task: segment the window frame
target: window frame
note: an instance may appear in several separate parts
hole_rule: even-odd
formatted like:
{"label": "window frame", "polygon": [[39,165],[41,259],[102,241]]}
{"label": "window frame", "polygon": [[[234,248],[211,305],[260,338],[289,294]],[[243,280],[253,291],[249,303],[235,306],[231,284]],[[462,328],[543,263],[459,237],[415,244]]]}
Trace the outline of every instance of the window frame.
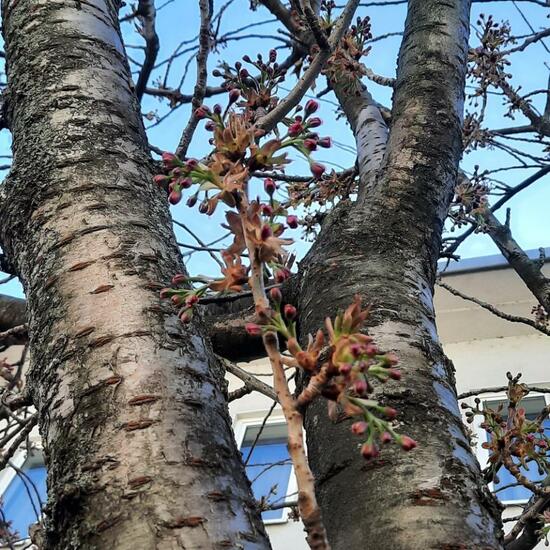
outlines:
{"label": "window frame", "polygon": [[[240,412],[236,414],[233,420],[233,427],[235,438],[239,451],[240,451],[243,443],[247,428],[252,427],[259,427],[262,423],[269,411],[269,409],[244,412]],[[280,518],[266,519],[261,521],[266,525],[272,525],[288,523],[291,510],[290,506],[282,509],[282,514]],[[276,408],[271,414],[265,426],[281,424],[287,424],[284,416],[281,410]],[[284,494],[292,494],[297,492],[297,484],[293,466],[292,463],[288,483]]]}
{"label": "window frame", "polygon": [[[487,432],[480,426],[484,419],[477,416],[472,430],[476,436],[475,453],[482,469],[488,462],[489,454],[489,450],[482,448],[481,444],[487,440]],[[484,394],[478,396],[483,404],[493,401],[506,400],[507,396],[506,392],[497,392]],[[530,499],[519,499],[503,500],[499,498],[497,492],[496,496],[503,505],[507,507],[522,505],[526,503]],[[550,404],[550,393],[530,392],[526,398],[538,397],[543,399],[546,405]],[[473,399],[477,396],[473,396],[466,401],[471,405],[475,405]],[[494,491],[494,482],[488,484],[490,490]],[[542,386],[550,386],[546,383],[536,384]]]}
{"label": "window frame", "polygon": [[[18,473],[8,464],[5,469],[0,472],[0,497],[2,497]],[[14,454],[10,462],[14,464],[17,468],[22,468],[29,455],[29,452],[27,448],[19,448]],[[29,441],[33,450],[43,454],[44,450],[40,436],[35,436],[32,432]],[[17,540],[14,544],[16,547],[26,545],[31,538],[28,537]],[[40,520],[43,516],[42,510],[40,510]]]}

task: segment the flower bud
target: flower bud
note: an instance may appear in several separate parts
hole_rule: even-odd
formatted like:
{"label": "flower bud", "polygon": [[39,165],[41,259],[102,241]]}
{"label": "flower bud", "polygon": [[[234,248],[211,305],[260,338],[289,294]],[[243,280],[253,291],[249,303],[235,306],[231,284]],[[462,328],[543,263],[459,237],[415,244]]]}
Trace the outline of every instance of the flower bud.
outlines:
{"label": "flower bud", "polygon": [[169,298],[173,293],[175,291],[171,288],[164,288],[160,291],[159,296],[162,300],[163,299]]}
{"label": "flower bud", "polygon": [[179,203],[182,197],[181,191],[177,191],[175,190],[170,193],[168,198],[169,202],[173,205],[175,205]]}
{"label": "flower bud", "polygon": [[195,117],[200,120],[206,118],[208,114],[204,106],[199,106],[195,111]]}
{"label": "flower bud", "polygon": [[180,316],[180,321],[185,324],[188,324],[191,320],[192,315],[187,311],[184,311]]}
{"label": "flower bud", "polygon": [[198,160],[193,158],[191,158],[186,160],[185,165],[188,170],[192,170],[196,168],[198,165]]}
{"label": "flower bud", "polygon": [[280,304],[282,300],[282,294],[279,288],[275,286],[275,288],[270,289],[269,294],[272,301],[276,304]]}
{"label": "flower bud", "polygon": [[171,296],[171,302],[175,305],[177,306],[183,304],[184,302],[185,301],[183,296],[178,294]]}
{"label": "flower bud", "polygon": [[248,55],[244,55],[242,59],[244,59],[242,60],[248,63],[251,63],[251,59]]}
{"label": "flower bud", "polygon": [[367,422],[363,421],[359,421],[352,424],[351,429],[352,433],[356,435],[361,435],[365,433],[368,427],[368,426]]}
{"label": "flower bud", "polygon": [[382,412],[388,419],[392,420],[396,418],[398,413],[397,410],[391,407],[387,406],[386,408],[385,406]]}
{"label": "flower bud", "polygon": [[215,104],[213,108],[213,112],[217,115],[220,115],[222,112],[222,108],[220,104]]}
{"label": "flower bud", "polygon": [[285,317],[289,320],[293,320],[296,318],[297,312],[296,308],[292,305],[287,303],[284,307],[284,313]]}
{"label": "flower bud", "polygon": [[198,209],[201,214],[205,214],[208,213],[209,205],[207,200],[205,200],[201,202]]}
{"label": "flower bud", "polygon": [[314,162],[310,164],[310,168],[311,172],[316,179],[320,179],[324,173],[326,169],[326,167],[320,163],[316,162]]}
{"label": "flower bud", "polygon": [[311,151],[315,151],[317,148],[317,143],[318,143],[315,139],[309,138],[308,138],[304,140],[304,146],[307,150]]}
{"label": "flower bud", "polygon": [[319,106],[318,102],[313,99],[311,99],[306,102],[305,107],[305,112],[306,116],[307,116],[314,113],[318,110]]}
{"label": "flower bud", "polygon": [[360,357],[363,353],[364,351],[364,347],[360,344],[351,344],[349,349],[353,357],[356,358]]}
{"label": "flower bud", "polygon": [[169,179],[167,176],[161,175],[155,175],[153,178],[154,183],[160,186],[166,183]]}
{"label": "flower bud", "polygon": [[318,126],[322,125],[322,121],[319,117],[315,117],[308,120],[308,127],[313,128],[320,127]]}
{"label": "flower bud", "polygon": [[231,104],[235,102],[239,99],[240,95],[240,91],[236,88],[233,88],[229,93],[229,103]]}
{"label": "flower bud", "polygon": [[347,363],[346,363],[339,365],[339,371],[342,375],[346,376],[351,372],[352,368],[351,364]]}
{"label": "flower bud", "polygon": [[400,443],[403,450],[408,451],[412,450],[413,448],[417,447],[417,442],[411,438],[407,436],[402,436]]}
{"label": "flower bud", "polygon": [[264,190],[271,196],[273,195],[277,187],[273,179],[267,177],[264,181]]}
{"label": "flower bud", "polygon": [[178,185],[182,187],[180,188],[187,189],[193,184],[192,179],[187,177],[188,178],[179,178],[177,181]]}
{"label": "flower bud", "polygon": [[292,229],[296,229],[298,226],[298,217],[294,215],[290,215],[288,216],[287,216],[286,220],[288,227]]}
{"label": "flower bud", "polygon": [[396,380],[400,380],[402,375],[401,376],[401,372],[399,369],[391,368],[388,370],[388,374],[391,379]]}
{"label": "flower bud", "polygon": [[242,68],[239,73],[240,78],[243,79],[248,77],[249,75],[248,69]]}
{"label": "flower bud", "polygon": [[332,142],[331,138],[327,136],[327,137],[320,138],[317,143],[318,143],[319,146],[323,148],[329,148],[332,146]]}
{"label": "flower bud", "polygon": [[162,160],[167,167],[172,167],[176,165],[178,161],[178,158],[172,153],[167,152],[163,152],[162,155]]}
{"label": "flower bud", "polygon": [[261,335],[261,327],[258,325],[254,323],[246,323],[245,328],[246,331],[249,335],[253,336],[257,336]]}
{"label": "flower bud", "polygon": [[269,61],[274,64],[277,58],[277,52],[275,49],[271,49],[269,52]]}
{"label": "flower bud", "polygon": [[380,455],[378,449],[375,444],[371,443],[365,443],[361,448],[361,453],[365,459],[370,459],[375,458]]}
{"label": "flower bud", "polygon": [[197,195],[193,195],[189,197],[186,203],[188,207],[193,207],[196,203],[198,199],[198,197]]}
{"label": "flower bud", "polygon": [[219,69],[215,69],[212,71],[212,75],[215,77],[221,77],[222,75],[221,71],[217,70]]}
{"label": "flower bud", "polygon": [[215,123],[213,121],[209,120],[210,121],[207,121],[205,125],[205,129],[210,132],[214,131],[216,127]]}
{"label": "flower bud", "polygon": [[261,238],[264,242],[265,241],[270,237],[274,234],[273,233],[271,227],[268,225],[263,225],[261,229]]}
{"label": "flower bud", "polygon": [[353,386],[354,391],[359,395],[364,395],[366,392],[368,388],[366,381],[362,379],[359,379],[354,381]]}
{"label": "flower bud", "polygon": [[390,443],[392,440],[393,439],[390,433],[388,432],[384,432],[380,435],[380,439],[381,443],[386,444]]}
{"label": "flower bud", "polygon": [[288,134],[293,137],[297,136],[302,132],[304,128],[301,122],[299,121],[295,121],[295,122],[291,124],[288,128]]}
{"label": "flower bud", "polygon": [[188,278],[185,274],[179,273],[172,277],[172,284],[176,285],[187,281],[189,279]]}
{"label": "flower bud", "polygon": [[282,269],[276,271],[274,275],[275,281],[280,284],[290,277],[290,272],[291,271],[286,268],[282,268]]}
{"label": "flower bud", "polygon": [[262,214],[269,217],[272,216],[273,212],[273,208],[270,205],[266,204],[262,204],[261,209]]}

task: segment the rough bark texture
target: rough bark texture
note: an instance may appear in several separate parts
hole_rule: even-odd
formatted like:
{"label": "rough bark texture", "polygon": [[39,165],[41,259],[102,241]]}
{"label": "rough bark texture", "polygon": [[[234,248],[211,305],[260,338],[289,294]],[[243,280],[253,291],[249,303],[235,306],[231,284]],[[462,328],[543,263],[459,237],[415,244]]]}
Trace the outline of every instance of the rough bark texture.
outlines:
{"label": "rough bark texture", "polygon": [[[345,308],[357,293],[373,306],[369,331],[384,350],[395,350],[401,361],[404,380],[377,389],[378,398],[399,410],[399,431],[415,438],[420,446],[409,454],[394,446],[384,449],[380,458],[366,463],[359,453],[360,440],[349,432],[349,422],[330,423],[324,402],[318,399],[306,411],[309,456],[317,479],[318,496],[333,550],[355,548],[398,549],[501,549],[497,507],[481,479],[479,467],[471,451],[458,408],[452,366],[443,353],[437,338],[432,297],[442,227],[456,178],[461,149],[461,122],[468,32],[469,2],[465,0],[411,0],[399,60],[390,134],[384,159],[375,182],[365,171],[366,163],[360,163],[362,183],[369,186],[354,205],[341,204],[324,224],[322,234],[300,267],[303,272],[299,302],[302,335],[322,327],[323,318]],[[365,136],[358,132],[357,149],[365,148]]]}
{"label": "rough bark texture", "polygon": [[3,23],[9,78],[14,164],[0,195],[1,245],[12,259],[27,293],[32,363],[27,381],[39,415],[49,470],[45,549],[269,548],[231,432],[230,422],[221,388],[223,375],[197,327],[183,330],[173,312],[159,304],[158,290],[181,266],[165,200],[151,183],[152,172],[143,129],[118,28],[118,3],[114,0],[4,0]]}

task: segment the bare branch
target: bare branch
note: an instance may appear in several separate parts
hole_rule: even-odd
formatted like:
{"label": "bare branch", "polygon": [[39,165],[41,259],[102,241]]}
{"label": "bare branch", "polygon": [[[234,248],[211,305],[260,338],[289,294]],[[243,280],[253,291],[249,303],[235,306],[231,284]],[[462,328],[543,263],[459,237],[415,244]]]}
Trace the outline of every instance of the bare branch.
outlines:
{"label": "bare branch", "polygon": [[[257,391],[262,394],[275,401],[278,402],[277,397],[272,387],[266,384],[252,375],[248,373],[236,364],[224,358],[218,356],[227,372],[232,374],[244,382],[245,386],[249,391],[246,393],[250,393],[253,391]],[[235,399],[239,397],[234,397]]]}
{"label": "bare branch", "polygon": [[144,38],[146,43],[145,50],[145,57],[138,79],[135,89],[135,92],[139,100],[141,101],[158,54],[159,48],[159,39],[155,29],[155,20],[156,12],[154,4],[154,0],[140,0],[135,14],[138,18],[142,26],[138,31]]}

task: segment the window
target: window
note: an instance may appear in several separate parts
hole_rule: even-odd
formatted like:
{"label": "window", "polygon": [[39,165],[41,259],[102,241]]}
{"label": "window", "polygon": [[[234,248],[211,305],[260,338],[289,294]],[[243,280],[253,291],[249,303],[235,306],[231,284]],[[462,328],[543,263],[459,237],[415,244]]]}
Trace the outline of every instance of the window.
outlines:
{"label": "window", "polygon": [[[255,497],[258,501],[263,497],[271,504],[282,504],[286,499],[292,469],[287,447],[287,430],[285,423],[265,424],[259,437],[260,425],[246,425],[241,446],[241,451],[246,467],[246,473],[252,484],[252,489]],[[262,513],[262,520],[267,521],[280,521],[286,519],[286,511],[282,508],[275,510],[269,510]]]}
{"label": "window", "polygon": [[[527,501],[532,495],[530,491],[521,485],[509,487],[506,486],[517,483],[516,479],[506,468],[501,467],[497,474],[499,481],[493,484],[493,489],[500,500],[505,503],[514,503]],[[534,420],[538,415],[546,404],[544,395],[543,396],[527,397],[522,400],[520,406],[526,410],[526,419]],[[536,464],[529,464],[529,470],[520,467],[522,474],[532,481],[538,481],[546,477],[539,474]],[[508,403],[508,399],[496,399],[483,402],[486,407],[496,410],[501,403],[503,406],[502,414],[506,419],[506,408]],[[546,433],[550,435],[550,420],[548,417],[543,423]],[[488,439],[490,435],[485,433],[485,438]],[[518,463],[518,459],[513,459]]]}
{"label": "window", "polygon": [[36,522],[40,517],[42,504],[46,501],[46,469],[41,452],[33,451],[27,457],[18,469],[11,468],[13,475],[2,495],[2,508],[6,521],[11,521],[11,530],[18,533],[19,538],[23,539],[28,537],[28,529],[29,525]]}

